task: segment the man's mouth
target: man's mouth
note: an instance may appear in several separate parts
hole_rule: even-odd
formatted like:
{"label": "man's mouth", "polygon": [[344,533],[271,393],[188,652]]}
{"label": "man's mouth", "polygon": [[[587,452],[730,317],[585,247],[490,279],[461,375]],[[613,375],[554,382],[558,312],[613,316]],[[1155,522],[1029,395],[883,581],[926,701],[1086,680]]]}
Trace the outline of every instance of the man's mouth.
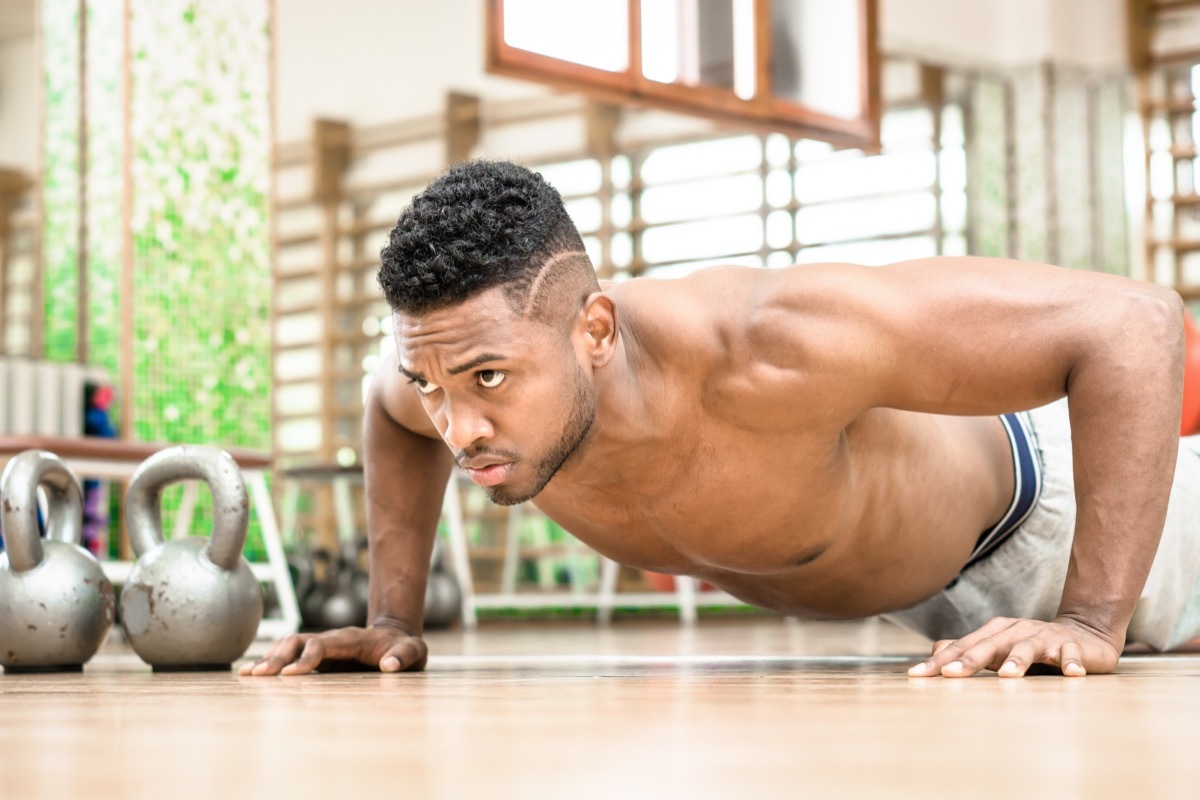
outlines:
{"label": "man's mouth", "polygon": [[513,466],[513,462],[503,462],[474,468],[463,466],[466,472],[473,482],[482,487],[494,486],[504,481]]}

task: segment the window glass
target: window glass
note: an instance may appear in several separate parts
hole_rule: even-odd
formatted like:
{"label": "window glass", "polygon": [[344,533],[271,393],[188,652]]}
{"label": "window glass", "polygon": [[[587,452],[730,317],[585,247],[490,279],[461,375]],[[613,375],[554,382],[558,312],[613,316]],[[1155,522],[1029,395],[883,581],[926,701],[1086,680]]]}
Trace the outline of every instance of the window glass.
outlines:
{"label": "window glass", "polygon": [[771,4],[772,18],[772,44],[770,66],[772,92],[774,96],[792,100],[813,110],[844,119],[858,118],[862,112],[860,83],[859,4],[855,2],[822,0],[773,0]]}
{"label": "window glass", "polygon": [[504,4],[504,42],[515,48],[610,72],[619,72],[629,68],[627,0],[506,0]]}
{"label": "window glass", "polygon": [[762,147],[758,136],[749,135],[731,138],[718,139],[657,148],[647,156],[641,170],[642,180],[649,184],[709,176],[757,168],[762,162]]}
{"label": "window glass", "polygon": [[643,236],[643,253],[646,260],[652,263],[714,258],[726,254],[743,254],[761,249],[763,242],[763,223],[758,215],[744,215],[730,218],[683,223],[646,229]]}
{"label": "window glass", "polygon": [[758,209],[762,203],[762,179],[757,173],[751,173],[647,188],[642,195],[642,219],[649,224],[740,213]]}

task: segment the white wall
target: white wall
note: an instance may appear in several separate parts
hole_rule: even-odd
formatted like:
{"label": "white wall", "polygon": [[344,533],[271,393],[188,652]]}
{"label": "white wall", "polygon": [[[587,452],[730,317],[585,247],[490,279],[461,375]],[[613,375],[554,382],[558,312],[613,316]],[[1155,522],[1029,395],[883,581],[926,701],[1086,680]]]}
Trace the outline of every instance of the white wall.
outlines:
{"label": "white wall", "polygon": [[454,89],[478,93],[490,99],[546,93],[544,86],[487,75],[484,69],[484,0],[276,0],[276,103],[277,138],[285,141],[307,136],[313,116],[323,115],[364,124],[389,121],[438,112],[443,108],[445,91]]}
{"label": "white wall", "polygon": [[1026,65],[1046,61],[1067,65],[1101,68],[1120,68],[1127,63],[1125,0],[880,0],[881,36],[885,51],[924,55],[958,64],[997,67]]}
{"label": "white wall", "polygon": [[38,109],[36,47],[32,36],[0,39],[0,166],[14,167],[31,173],[36,167],[38,156]]}

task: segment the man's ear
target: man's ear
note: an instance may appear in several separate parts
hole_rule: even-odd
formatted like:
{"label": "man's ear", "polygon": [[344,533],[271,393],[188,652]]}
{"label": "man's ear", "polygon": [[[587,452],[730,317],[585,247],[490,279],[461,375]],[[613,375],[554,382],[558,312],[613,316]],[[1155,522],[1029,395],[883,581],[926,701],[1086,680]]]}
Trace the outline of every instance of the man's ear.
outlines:
{"label": "man's ear", "polygon": [[612,299],[600,292],[595,292],[588,297],[582,310],[582,314],[585,327],[585,341],[587,349],[587,355],[593,367],[603,367],[612,359],[616,348],[618,333],[617,311]]}

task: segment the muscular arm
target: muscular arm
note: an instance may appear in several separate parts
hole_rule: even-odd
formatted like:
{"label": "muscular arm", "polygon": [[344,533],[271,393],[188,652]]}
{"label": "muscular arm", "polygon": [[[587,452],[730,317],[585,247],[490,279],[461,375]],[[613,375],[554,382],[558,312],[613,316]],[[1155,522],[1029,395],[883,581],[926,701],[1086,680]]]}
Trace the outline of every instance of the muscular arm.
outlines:
{"label": "muscular arm", "polygon": [[394,354],[384,360],[371,386],[364,414],[364,458],[370,562],[370,581],[368,626],[343,628],[315,634],[294,634],[276,642],[261,660],[241,667],[241,675],[298,675],[324,668],[377,668],[386,672],[424,668],[428,650],[421,638],[425,588],[441,502],[452,464],[452,456],[437,436],[413,391],[402,383]]}
{"label": "muscular arm", "polygon": [[433,429],[412,390],[403,383],[394,354],[384,359],[370,390],[364,414],[363,448],[370,560],[370,589],[368,619],[370,625],[396,625],[417,636],[422,631],[424,598],[432,547],[440,513],[442,499],[454,460]]}
{"label": "muscular arm", "polygon": [[[1080,628],[1112,646],[1111,665],[1101,657],[1092,669],[1112,669],[1156,550],[1165,517],[1177,450],[1182,387],[1183,336],[1181,300],[1173,291],[1112,276],[994,259],[936,258],[871,269],[837,265],[787,270],[765,278],[756,312],[761,322],[763,345],[774,358],[802,364],[795,373],[833,426],[844,425],[867,408],[881,406],[943,414],[990,415],[1031,408],[1067,395],[1071,418],[1078,513],[1069,569],[1057,623]],[[958,660],[966,674],[1008,658],[1010,644],[997,625],[982,632],[973,655],[966,645],[930,662],[929,672]],[[1083,661],[1088,658],[1063,645],[1061,663]],[[1021,668],[1030,657],[1028,645],[1012,651]]]}

